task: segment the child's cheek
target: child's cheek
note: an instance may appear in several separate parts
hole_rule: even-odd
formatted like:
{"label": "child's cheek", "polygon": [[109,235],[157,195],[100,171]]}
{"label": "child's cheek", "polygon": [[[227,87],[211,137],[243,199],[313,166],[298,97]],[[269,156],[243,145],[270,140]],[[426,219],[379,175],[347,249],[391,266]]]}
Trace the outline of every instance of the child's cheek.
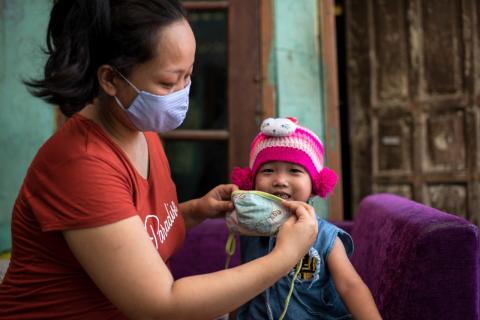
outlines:
{"label": "child's cheek", "polygon": [[259,177],[258,173],[255,177],[254,181],[254,185],[253,189],[259,191],[268,192],[268,190],[264,190],[266,189],[262,187],[262,183],[259,183]]}

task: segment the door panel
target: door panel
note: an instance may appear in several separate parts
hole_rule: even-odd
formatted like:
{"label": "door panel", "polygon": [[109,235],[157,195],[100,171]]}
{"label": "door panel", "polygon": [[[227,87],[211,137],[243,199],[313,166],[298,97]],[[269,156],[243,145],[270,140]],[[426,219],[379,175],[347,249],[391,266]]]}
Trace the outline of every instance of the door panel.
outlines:
{"label": "door panel", "polygon": [[373,118],[373,133],[379,138],[374,140],[376,144],[373,146],[374,150],[374,170],[379,175],[387,175],[391,174],[402,175],[409,175],[412,171],[412,161],[411,118],[408,116],[400,116],[396,118]]}
{"label": "door panel", "polygon": [[465,119],[464,113],[461,109],[460,111],[452,110],[452,111],[441,113],[432,113],[422,124],[425,128],[426,151],[424,150],[426,157],[423,166],[423,170],[428,173],[441,172],[457,172],[462,173],[466,168],[466,148],[465,144],[466,138],[464,129]]}
{"label": "door panel", "polygon": [[392,192],[469,219],[479,225],[479,198],[480,164],[478,146],[479,136],[478,85],[480,77],[479,69],[478,4],[473,0],[458,1],[382,0],[346,1],[347,69],[350,129],[353,211],[363,197],[373,192]]}
{"label": "door panel", "polygon": [[[408,56],[406,18],[405,1],[378,1],[375,3],[376,11],[373,19],[376,26],[373,36],[375,51],[378,61],[375,65],[374,81],[375,85],[373,93],[373,98],[378,100],[382,103],[386,104],[394,102],[405,102],[408,98],[409,93],[408,89]],[[398,15],[392,15],[391,12],[396,12]]]}
{"label": "door panel", "polygon": [[425,85],[424,89],[427,95],[436,95],[460,93],[464,90],[464,79],[463,56],[464,46],[462,34],[462,16],[460,1],[440,0],[434,1],[420,1],[420,7],[421,31],[423,38],[422,45],[423,61],[424,81]]}

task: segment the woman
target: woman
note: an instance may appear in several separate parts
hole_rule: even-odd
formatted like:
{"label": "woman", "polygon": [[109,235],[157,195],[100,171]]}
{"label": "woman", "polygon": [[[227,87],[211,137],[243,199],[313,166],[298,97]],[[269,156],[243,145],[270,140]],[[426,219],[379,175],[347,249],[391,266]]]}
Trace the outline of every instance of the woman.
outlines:
{"label": "woman", "polygon": [[305,253],[315,238],[317,229],[314,213],[309,206],[294,202],[287,204],[295,214],[280,230],[276,246],[271,254],[233,269],[174,281],[168,267],[168,259],[184,239],[185,230],[206,219],[232,209],[230,197],[235,185],[220,185],[201,198],[178,204],[175,187],[170,177],[168,163],[156,133],[176,129],[183,120],[188,107],[188,98],[195,51],[195,39],[179,2],[174,0],[75,0],[58,0],[53,7],[48,28],[47,61],[43,79],[27,82],[33,94],[59,106],[64,114],[71,117],[63,127],[42,146],[31,165],[14,206],[12,221],[12,259],[4,281],[0,286],[0,318],[117,319],[209,319],[232,310],[258,294],[288,272]]}

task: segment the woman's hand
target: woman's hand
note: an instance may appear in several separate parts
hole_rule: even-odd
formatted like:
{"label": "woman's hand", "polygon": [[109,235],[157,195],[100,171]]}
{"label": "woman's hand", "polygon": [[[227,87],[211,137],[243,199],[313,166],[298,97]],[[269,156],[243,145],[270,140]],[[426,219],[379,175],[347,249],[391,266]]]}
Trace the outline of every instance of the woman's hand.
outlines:
{"label": "woman's hand", "polygon": [[223,215],[228,212],[233,210],[234,208],[233,202],[231,200],[231,193],[239,188],[233,184],[226,184],[224,185],[219,185],[214,188],[210,191],[204,196],[198,200],[197,207],[197,211],[199,215],[203,216],[203,218],[211,218],[216,216]]}
{"label": "woman's hand", "polygon": [[231,193],[239,188],[233,184],[224,184],[222,185],[218,185],[201,198],[188,201],[180,204],[180,209],[184,217],[187,227],[188,228],[193,227],[207,218],[212,218],[223,215],[228,212],[233,210],[234,206],[231,200]]}
{"label": "woman's hand", "polygon": [[318,231],[318,224],[314,208],[306,203],[298,201],[283,201],[282,204],[292,212],[292,216],[283,224],[278,233],[275,248],[277,250],[281,250],[284,257],[292,257],[292,265],[296,264],[299,260],[303,258],[316,239]]}

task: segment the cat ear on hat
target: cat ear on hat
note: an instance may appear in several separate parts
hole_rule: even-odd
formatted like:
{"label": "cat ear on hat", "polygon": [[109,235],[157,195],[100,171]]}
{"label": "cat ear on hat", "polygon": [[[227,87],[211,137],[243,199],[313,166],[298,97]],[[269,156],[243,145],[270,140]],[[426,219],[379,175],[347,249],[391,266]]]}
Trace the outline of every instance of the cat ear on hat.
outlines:
{"label": "cat ear on hat", "polygon": [[294,124],[298,124],[298,119],[295,117],[286,117],[286,119],[288,119],[294,123]]}
{"label": "cat ear on hat", "polygon": [[231,181],[235,184],[242,190],[252,190],[253,188],[253,178],[251,170],[249,167],[242,168],[240,167],[234,167],[231,173]]}

